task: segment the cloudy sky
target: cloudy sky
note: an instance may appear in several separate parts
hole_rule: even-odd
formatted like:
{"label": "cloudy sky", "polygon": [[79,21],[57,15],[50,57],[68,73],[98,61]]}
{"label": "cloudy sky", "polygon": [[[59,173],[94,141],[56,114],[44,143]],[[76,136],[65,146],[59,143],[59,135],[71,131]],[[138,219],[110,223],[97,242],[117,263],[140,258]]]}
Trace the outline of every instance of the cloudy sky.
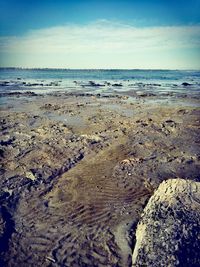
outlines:
{"label": "cloudy sky", "polygon": [[161,69],[200,69],[200,0],[132,0],[72,0],[33,0],[1,0],[0,7],[0,67],[18,67],[79,68],[125,68],[132,69],[136,68]]}

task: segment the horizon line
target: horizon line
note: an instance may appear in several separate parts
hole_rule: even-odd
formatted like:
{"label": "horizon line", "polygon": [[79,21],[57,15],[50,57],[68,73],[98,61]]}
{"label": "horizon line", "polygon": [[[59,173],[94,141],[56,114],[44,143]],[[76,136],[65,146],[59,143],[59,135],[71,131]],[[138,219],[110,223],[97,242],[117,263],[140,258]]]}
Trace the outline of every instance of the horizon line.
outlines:
{"label": "horizon line", "polygon": [[158,69],[160,68],[65,68],[47,67],[0,67],[0,69],[10,69],[27,70],[79,70],[77,71],[82,70],[131,70],[135,71],[146,70],[169,71],[200,71],[200,67],[199,69],[185,69],[173,68],[175,69],[162,68]]}

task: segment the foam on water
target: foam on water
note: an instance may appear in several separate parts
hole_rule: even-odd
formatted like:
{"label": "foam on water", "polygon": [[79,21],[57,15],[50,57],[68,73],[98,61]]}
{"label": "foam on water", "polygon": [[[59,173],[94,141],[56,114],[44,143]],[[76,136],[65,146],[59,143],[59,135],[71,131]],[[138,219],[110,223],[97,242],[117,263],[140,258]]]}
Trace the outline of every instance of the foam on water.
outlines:
{"label": "foam on water", "polygon": [[[47,93],[57,91],[73,92],[77,91],[101,93],[110,93],[131,91],[154,92],[159,95],[160,94],[165,93],[186,94],[190,96],[199,96],[200,90],[200,71],[166,70],[81,70],[59,69],[26,69],[0,68],[0,91],[6,92],[11,91],[34,91],[37,93]],[[95,87],[89,82],[94,81],[96,85]],[[123,86],[115,86],[115,84],[120,84]],[[185,85],[182,83],[188,83]]]}

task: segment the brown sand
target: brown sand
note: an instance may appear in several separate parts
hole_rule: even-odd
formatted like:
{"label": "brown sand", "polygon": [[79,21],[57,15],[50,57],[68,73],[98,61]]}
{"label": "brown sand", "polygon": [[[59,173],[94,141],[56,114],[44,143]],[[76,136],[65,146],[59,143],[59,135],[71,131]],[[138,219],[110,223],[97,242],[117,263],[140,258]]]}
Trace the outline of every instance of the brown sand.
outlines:
{"label": "brown sand", "polygon": [[199,179],[200,160],[199,147],[199,116],[200,112],[197,108],[175,105],[164,106],[139,99],[134,102],[130,103],[119,96],[109,98],[105,97],[70,95],[65,94],[60,96],[36,96],[13,98],[9,98],[8,104],[4,106],[1,112],[1,157],[2,165],[0,182],[1,186],[0,199],[1,203],[0,224],[1,263],[7,266],[118,266],[130,266],[134,241],[135,228],[141,213],[150,196],[162,181],[170,178]]}

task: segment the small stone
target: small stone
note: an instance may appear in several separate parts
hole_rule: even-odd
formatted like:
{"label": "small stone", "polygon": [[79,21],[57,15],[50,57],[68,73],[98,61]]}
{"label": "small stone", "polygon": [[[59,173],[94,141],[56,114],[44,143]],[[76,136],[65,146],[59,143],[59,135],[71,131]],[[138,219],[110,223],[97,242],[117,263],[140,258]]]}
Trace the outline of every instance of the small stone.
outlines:
{"label": "small stone", "polygon": [[32,172],[26,172],[26,174],[25,174],[27,178],[32,180],[32,181],[36,180],[36,177],[34,176]]}

